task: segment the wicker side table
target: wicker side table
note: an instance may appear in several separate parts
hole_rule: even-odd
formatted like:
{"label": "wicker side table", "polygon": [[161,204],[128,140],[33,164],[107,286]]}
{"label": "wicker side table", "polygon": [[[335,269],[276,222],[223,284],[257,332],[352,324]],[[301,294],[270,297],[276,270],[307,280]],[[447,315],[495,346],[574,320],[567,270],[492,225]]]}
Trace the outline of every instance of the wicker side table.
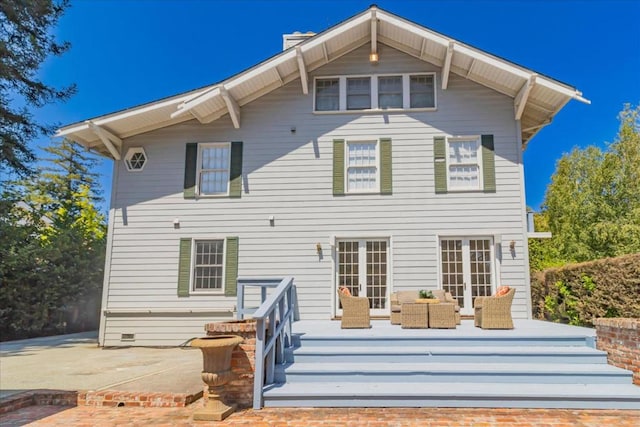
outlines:
{"label": "wicker side table", "polygon": [[437,304],[430,305],[428,316],[429,318],[429,328],[456,328],[456,321],[455,308],[454,304],[448,303],[443,303]]}
{"label": "wicker side table", "polygon": [[403,303],[401,311],[401,328],[428,328],[428,322],[429,304],[413,303]]}

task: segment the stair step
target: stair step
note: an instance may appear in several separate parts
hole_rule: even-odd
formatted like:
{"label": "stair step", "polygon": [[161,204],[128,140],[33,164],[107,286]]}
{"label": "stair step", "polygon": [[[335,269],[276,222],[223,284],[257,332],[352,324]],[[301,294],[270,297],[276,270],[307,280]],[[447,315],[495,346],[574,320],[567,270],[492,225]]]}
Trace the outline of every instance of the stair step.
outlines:
{"label": "stair step", "polygon": [[605,364],[513,363],[496,363],[492,364],[464,363],[376,363],[369,362],[357,363],[296,363],[276,366],[275,382],[344,382],[365,383],[382,382],[386,383],[401,381],[407,383],[432,382],[457,382],[461,380],[483,383],[497,382],[512,383],[529,382],[533,383],[566,384],[586,383],[595,384],[630,384],[632,372]]}
{"label": "stair step", "polygon": [[566,384],[561,387],[554,386],[544,383],[476,383],[472,382],[456,383],[414,383],[409,388],[405,382],[367,383],[324,382],[326,383],[299,383],[275,384],[265,388],[263,404],[267,407],[479,407],[601,409],[637,409],[640,405],[640,388],[631,384]]}
{"label": "stair step", "polygon": [[347,363],[380,362],[399,363],[463,362],[490,363],[580,363],[607,364],[606,352],[583,346],[552,347],[548,348],[533,346],[473,346],[469,347],[420,345],[403,347],[400,353],[397,348],[387,347],[349,346],[313,347],[306,346],[287,350],[287,360],[305,363],[315,362],[322,363],[340,362]]}
{"label": "stair step", "polygon": [[[320,335],[306,336],[293,336],[294,347],[351,347],[355,346],[378,347],[391,347],[396,348],[415,347],[416,345],[465,347],[476,346],[521,346],[526,345],[544,347],[569,346],[582,347],[586,346],[593,347],[593,338],[582,335],[549,337],[551,336],[488,336],[439,335],[429,334],[421,331],[433,331],[431,328],[422,330],[402,330],[408,332],[400,336],[396,335],[358,336],[353,335],[343,336],[324,336]],[[448,330],[437,330],[439,332]]]}

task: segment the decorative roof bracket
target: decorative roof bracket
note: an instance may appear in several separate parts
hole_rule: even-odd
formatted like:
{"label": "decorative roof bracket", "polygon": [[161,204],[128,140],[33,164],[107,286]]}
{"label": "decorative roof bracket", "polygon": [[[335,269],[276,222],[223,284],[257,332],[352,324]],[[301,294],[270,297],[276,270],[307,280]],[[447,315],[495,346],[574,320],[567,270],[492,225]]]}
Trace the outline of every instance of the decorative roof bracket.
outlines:
{"label": "decorative roof bracket", "polygon": [[514,100],[515,116],[515,120],[520,120],[522,116],[530,93],[532,89],[536,82],[537,75],[533,73],[529,78],[524,84],[516,96]]}
{"label": "decorative roof bracket", "polygon": [[304,59],[301,49],[298,45],[295,49],[296,53],[297,62],[300,74],[301,81],[303,94],[307,95],[309,91],[308,76]]}
{"label": "decorative roof bracket", "polygon": [[122,147],[122,140],[117,136],[111,132],[97,125],[88,119],[85,123],[89,126],[89,127],[98,137],[108,150],[114,158],[114,159],[119,160],[121,159],[121,155],[120,151]]}
{"label": "decorative roof bracket", "polygon": [[238,129],[240,128],[240,108],[238,104],[228,91],[223,84],[220,88],[220,93],[226,105],[232,121],[235,128]]}
{"label": "decorative roof bracket", "polygon": [[448,82],[454,49],[455,42],[450,41],[447,48],[446,54],[444,60],[442,71],[442,90],[446,90],[448,86]]}

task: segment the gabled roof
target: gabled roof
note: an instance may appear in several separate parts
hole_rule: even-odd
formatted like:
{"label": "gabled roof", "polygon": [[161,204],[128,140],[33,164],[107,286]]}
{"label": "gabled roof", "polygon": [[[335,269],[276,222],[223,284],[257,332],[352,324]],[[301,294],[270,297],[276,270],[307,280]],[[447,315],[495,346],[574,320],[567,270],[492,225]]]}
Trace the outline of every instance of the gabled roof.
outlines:
{"label": "gabled roof", "polygon": [[185,93],[64,127],[56,135],[66,137],[107,156],[120,159],[121,139],[196,118],[202,123],[209,123],[228,113],[235,127],[240,128],[242,106],[296,79],[300,79],[302,92],[306,95],[310,91],[308,73],[367,43],[371,43],[371,51],[376,53],[379,42],[442,68],[441,87],[446,90],[451,72],[495,90],[514,99],[514,118],[521,120],[523,146],[572,99],[590,104],[578,90],[568,85],[433,31],[376,7],[372,7],[244,71],[218,83]]}

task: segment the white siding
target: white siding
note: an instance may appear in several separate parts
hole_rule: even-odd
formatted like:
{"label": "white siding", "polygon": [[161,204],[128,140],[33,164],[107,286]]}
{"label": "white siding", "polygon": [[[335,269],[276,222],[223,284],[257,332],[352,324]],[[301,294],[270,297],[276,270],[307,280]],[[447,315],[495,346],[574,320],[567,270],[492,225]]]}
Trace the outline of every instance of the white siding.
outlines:
{"label": "white siding", "polygon": [[[113,243],[106,308],[110,310],[234,310],[235,298],[202,295],[177,298],[178,249],[180,237],[197,238],[239,236],[239,275],[244,276],[294,276],[302,319],[331,319],[334,300],[331,237],[361,236],[392,238],[392,288],[434,288],[438,286],[438,235],[459,236],[485,234],[500,236],[504,243],[498,282],[517,287],[513,310],[514,317],[527,318],[528,285],[525,281],[525,259],[526,241],[523,228],[522,193],[517,136],[512,99],[453,74],[446,92],[440,89],[441,69],[382,45],[378,65],[370,65],[366,45],[315,71],[310,77],[337,74],[436,71],[437,107],[436,112],[313,114],[313,95],[302,95],[299,81],[294,81],[241,108],[241,129],[234,129],[228,115],[206,126],[194,120],[125,140],[125,147],[143,146],[149,158],[143,172],[131,173],[119,161],[114,211]],[[434,194],[433,136],[441,135],[494,134],[497,193]],[[393,138],[393,195],[352,195],[334,197],[332,193],[332,160],[333,138]],[[242,199],[223,198],[184,200],[182,196],[186,142],[244,141]],[[216,316],[172,316],[159,313],[153,316],[107,317],[104,345],[121,345],[120,333],[136,333],[136,345],[177,345],[191,337],[201,335],[204,322],[216,320]],[[515,258],[509,251],[509,241],[516,241]],[[323,257],[316,253],[317,242],[323,245]],[[174,229],[174,218],[180,218],[180,229]],[[275,216],[275,226],[269,226],[270,215]]]}

